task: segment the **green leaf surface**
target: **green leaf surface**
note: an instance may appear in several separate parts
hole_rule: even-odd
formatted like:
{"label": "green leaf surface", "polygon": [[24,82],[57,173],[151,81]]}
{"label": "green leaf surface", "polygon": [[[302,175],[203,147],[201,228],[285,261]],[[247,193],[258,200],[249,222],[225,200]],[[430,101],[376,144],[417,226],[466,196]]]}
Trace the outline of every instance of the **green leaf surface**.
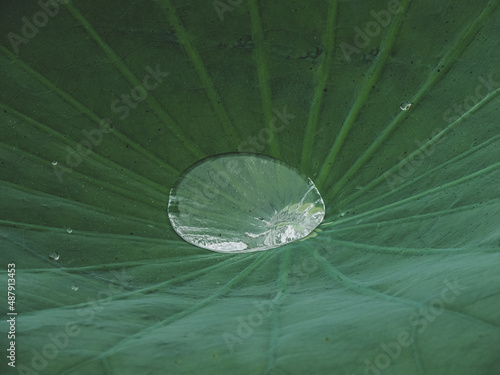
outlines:
{"label": "green leaf surface", "polygon": [[[2,306],[2,374],[388,374],[498,374],[500,366],[500,119],[500,12],[499,1],[337,1],[287,2],[167,0],[86,2],[8,2],[0,12],[0,241]],[[242,254],[220,254],[184,242],[170,226],[167,210],[170,189],[184,170],[205,157],[239,151],[273,156],[310,177],[326,202],[325,221],[306,238],[272,250]],[[15,263],[15,369],[8,365],[8,270]],[[48,259],[53,251],[59,254],[59,260]]]}

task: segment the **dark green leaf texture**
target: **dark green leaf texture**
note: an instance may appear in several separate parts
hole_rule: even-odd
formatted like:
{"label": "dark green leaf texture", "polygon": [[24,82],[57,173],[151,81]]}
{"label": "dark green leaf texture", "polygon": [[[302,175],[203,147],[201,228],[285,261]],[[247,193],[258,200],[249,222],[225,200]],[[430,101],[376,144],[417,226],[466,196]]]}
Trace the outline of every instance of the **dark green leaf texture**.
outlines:
{"label": "dark green leaf texture", "polygon": [[[16,369],[9,367],[4,354],[1,373],[39,374],[459,374],[492,375],[500,372],[500,226],[500,95],[500,9],[498,0],[459,1],[259,1],[59,1],[57,13],[51,2],[7,2],[0,12],[1,238],[2,352],[7,350],[7,264],[16,263]],[[306,239],[268,251],[244,254],[218,254],[187,244],[172,230],[167,215],[168,193],[181,172],[204,157],[235,151],[262,153],[279,159],[309,176],[320,190],[327,208],[324,222]],[[57,261],[48,259],[53,251],[61,255]]]}

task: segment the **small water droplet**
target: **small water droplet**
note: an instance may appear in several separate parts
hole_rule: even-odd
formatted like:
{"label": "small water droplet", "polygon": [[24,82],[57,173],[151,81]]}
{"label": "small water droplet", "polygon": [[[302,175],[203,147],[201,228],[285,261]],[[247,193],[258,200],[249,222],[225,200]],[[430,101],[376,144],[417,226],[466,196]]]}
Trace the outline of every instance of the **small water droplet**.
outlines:
{"label": "small water droplet", "polygon": [[58,162],[57,161],[53,161],[52,164],[53,166],[54,164],[54,166],[58,164]]}
{"label": "small water droplet", "polygon": [[59,254],[56,252],[51,252],[48,257],[52,261],[57,261],[59,258]]}
{"label": "small water droplet", "polygon": [[66,230],[67,233],[71,233],[74,231],[72,229],[68,227]]}
{"label": "small water droplet", "polygon": [[412,104],[406,101],[403,101],[400,105],[400,109],[404,111],[406,111],[410,108]]}
{"label": "small water droplet", "polygon": [[71,287],[71,288],[73,291],[77,291],[78,290],[78,286],[75,284],[74,283]]}

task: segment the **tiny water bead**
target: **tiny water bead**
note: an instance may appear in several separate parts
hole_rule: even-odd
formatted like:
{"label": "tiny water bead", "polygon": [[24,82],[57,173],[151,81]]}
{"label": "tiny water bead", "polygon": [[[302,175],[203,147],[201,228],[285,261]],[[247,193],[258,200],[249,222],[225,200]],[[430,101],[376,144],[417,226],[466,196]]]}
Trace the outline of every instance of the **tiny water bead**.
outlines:
{"label": "tiny water bead", "polygon": [[73,232],[73,229],[72,229],[68,227],[67,229],[66,227],[66,232],[70,234]]}
{"label": "tiny water bead", "polygon": [[405,111],[409,110],[412,104],[410,102],[404,101],[400,104],[400,109],[404,111]]}
{"label": "tiny water bead", "polygon": [[79,288],[78,287],[76,284],[73,284],[71,287],[72,290],[74,291],[78,291]]}
{"label": "tiny water bead", "polygon": [[322,222],[325,214],[325,207],[322,197],[312,181],[298,171],[271,157],[252,154],[224,154],[205,159],[188,168],[179,178],[170,192],[168,207],[168,215],[172,226],[179,236],[186,241],[199,247],[218,252],[231,253],[251,252],[272,249],[306,237]]}
{"label": "tiny water bead", "polygon": [[48,255],[49,259],[49,260],[53,261],[57,261],[59,258],[59,254],[56,252],[52,252]]}

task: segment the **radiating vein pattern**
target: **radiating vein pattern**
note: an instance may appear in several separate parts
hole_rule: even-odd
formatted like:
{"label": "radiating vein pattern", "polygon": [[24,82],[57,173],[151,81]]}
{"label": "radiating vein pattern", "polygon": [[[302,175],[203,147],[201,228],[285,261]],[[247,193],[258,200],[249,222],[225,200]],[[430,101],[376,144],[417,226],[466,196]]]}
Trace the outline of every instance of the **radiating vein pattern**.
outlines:
{"label": "radiating vein pattern", "polygon": [[400,374],[489,375],[498,373],[500,332],[500,226],[500,101],[500,0],[455,1],[409,0],[379,2],[374,0],[292,2],[252,0],[116,2],[69,2],[46,0],[35,2],[5,2],[0,17],[0,252],[5,263],[0,272],[5,297],[3,307],[15,314],[15,353],[0,366],[15,366],[22,374],[305,374],[396,375]]}

